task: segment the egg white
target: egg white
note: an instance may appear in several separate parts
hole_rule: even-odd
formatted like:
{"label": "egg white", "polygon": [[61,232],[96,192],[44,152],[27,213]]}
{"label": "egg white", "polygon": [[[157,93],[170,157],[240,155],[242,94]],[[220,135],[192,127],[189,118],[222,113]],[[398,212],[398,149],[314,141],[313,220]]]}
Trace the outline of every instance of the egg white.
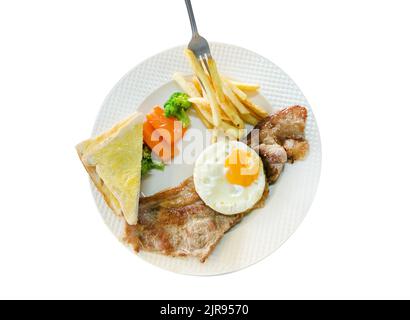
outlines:
{"label": "egg white", "polygon": [[[193,174],[195,187],[196,191],[200,197],[209,207],[218,212],[227,215],[231,215],[244,212],[252,208],[262,197],[265,187],[266,180],[261,159],[255,151],[242,142],[233,141],[227,142],[219,142],[212,145],[205,149],[200,155],[196,161]],[[227,168],[225,168],[225,160],[234,149],[238,149],[251,152],[252,161],[259,161],[260,167],[258,176],[252,184],[246,187],[240,185],[232,184],[226,179]]]}

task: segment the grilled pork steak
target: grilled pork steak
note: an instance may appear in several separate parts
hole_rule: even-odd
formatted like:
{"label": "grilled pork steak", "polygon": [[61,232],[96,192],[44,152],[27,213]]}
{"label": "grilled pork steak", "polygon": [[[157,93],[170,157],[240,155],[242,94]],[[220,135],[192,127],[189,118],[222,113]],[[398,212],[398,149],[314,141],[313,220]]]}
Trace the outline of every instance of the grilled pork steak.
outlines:
{"label": "grilled pork steak", "polygon": [[[155,252],[170,256],[189,256],[199,258],[202,263],[208,258],[225,233],[242,220],[246,214],[256,208],[262,207],[269,191],[267,186],[260,201],[248,212],[229,216],[220,214],[205,205],[196,192],[192,177],[188,179],[178,186],[158,193],[152,196],[140,198],[138,218],[138,225],[132,226],[126,225],[125,241],[131,245],[136,252],[141,251]],[[262,120],[254,129],[247,138],[247,143],[257,151],[262,158],[268,183],[272,183],[276,181],[282,171],[284,165],[288,160],[293,161],[304,157],[308,149],[308,144],[304,138],[304,131],[307,114],[305,107],[295,106],[283,110]],[[259,139],[251,139],[252,134],[257,134]],[[255,140],[260,142],[252,144]]]}
{"label": "grilled pork steak", "polygon": [[[220,214],[205,205],[196,192],[192,178],[188,178],[178,187],[166,190],[149,197],[141,198],[139,206],[139,224],[135,226],[126,225],[126,241],[132,245],[135,251],[139,250],[159,253],[171,256],[189,256],[198,257],[203,263],[212,252],[225,233],[240,221],[246,213],[229,216]],[[262,207],[268,194],[268,188],[266,188],[262,199],[256,204],[254,208]]]}

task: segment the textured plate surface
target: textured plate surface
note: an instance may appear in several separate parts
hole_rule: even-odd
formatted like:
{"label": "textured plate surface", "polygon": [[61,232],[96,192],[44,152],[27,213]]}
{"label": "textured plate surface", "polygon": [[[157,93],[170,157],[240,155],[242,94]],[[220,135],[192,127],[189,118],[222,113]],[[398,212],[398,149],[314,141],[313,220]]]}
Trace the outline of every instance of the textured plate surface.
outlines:
{"label": "textured plate surface", "polygon": [[[196,259],[184,258],[173,258],[151,253],[143,253],[137,254],[143,259],[162,268],[183,274],[200,275],[216,275],[236,271],[253,264],[266,257],[277,249],[292,235],[304,218],[313,200],[319,180],[321,167],[321,149],[319,133],[311,108],[299,88],[281,69],[265,58],[251,51],[227,44],[213,43],[211,47],[212,53],[217,62],[221,73],[238,80],[259,83],[261,87],[260,96],[255,98],[257,102],[272,110],[298,104],[308,107],[309,111],[306,134],[310,144],[310,152],[306,160],[287,166],[278,182],[272,187],[264,208],[255,211],[228,233],[224,237],[206,263],[200,263]],[[179,88],[171,80],[174,72],[178,71],[188,74],[192,72],[183,54],[183,47],[178,47],[163,52],[146,60],[124,76],[112,90],[104,102],[94,126],[93,135],[103,132],[137,109],[146,112],[156,103],[164,103],[168,95]],[[174,186],[193,173],[189,165],[172,165],[168,172],[157,172],[142,183],[142,192],[147,193],[154,193],[168,186]],[[92,186],[93,194],[100,212],[105,222],[118,239],[123,239],[124,221],[114,215],[104,202],[97,190]],[[200,125],[199,120],[195,119],[193,126]]]}

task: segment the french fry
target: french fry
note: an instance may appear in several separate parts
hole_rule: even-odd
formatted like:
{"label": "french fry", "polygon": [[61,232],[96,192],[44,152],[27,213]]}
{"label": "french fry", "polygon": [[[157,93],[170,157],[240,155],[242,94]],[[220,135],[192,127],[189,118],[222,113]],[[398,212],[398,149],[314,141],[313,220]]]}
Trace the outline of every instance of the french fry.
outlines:
{"label": "french fry", "polygon": [[250,114],[259,121],[263,119],[265,117],[262,117],[251,111],[251,113]]}
{"label": "french fry", "polygon": [[260,85],[259,84],[245,83],[233,80],[228,80],[230,83],[236,87],[241,90],[248,91],[257,91],[260,89]]}
{"label": "french fry", "polygon": [[269,115],[263,108],[253,103],[242,90],[237,87],[233,82],[226,79],[225,79],[229,84],[232,90],[246,107],[256,115],[261,118],[265,118]]}
{"label": "french fry", "polygon": [[251,114],[250,113],[248,114],[242,114],[240,115],[243,120],[247,123],[253,126],[255,126],[259,121],[258,119]]}
{"label": "french fry", "polygon": [[268,116],[269,114],[261,107],[253,103],[247,96],[244,92],[231,82],[229,80],[225,80],[230,84],[230,87],[232,90],[246,107],[256,114],[259,117],[263,118]]}
{"label": "french fry", "polygon": [[192,97],[188,99],[190,102],[201,106],[209,108],[210,111],[210,106],[208,101],[203,97]]}
{"label": "french fry", "polygon": [[199,105],[195,103],[192,104],[194,105],[192,105],[201,121],[203,122],[205,126],[209,129],[213,128],[212,121],[213,120],[212,117],[210,109],[209,110],[206,110]]}
{"label": "french fry", "polygon": [[[220,110],[220,114],[221,120],[226,122],[239,128],[244,128],[244,123],[237,113],[235,108],[227,103],[230,101],[226,101],[222,86],[224,85],[218,73],[215,61],[212,59],[208,59],[208,65],[206,66],[204,62],[205,61],[201,61],[204,72],[206,76],[212,85],[215,92],[215,95],[219,104]],[[210,104],[205,96],[204,92],[202,92],[203,96],[203,99],[198,101],[201,105],[210,110]],[[244,107],[245,111],[247,109]]]}
{"label": "french fry", "polygon": [[239,129],[223,121],[222,121],[220,125],[220,128],[223,129],[226,134],[227,135],[231,138],[236,140],[240,140],[243,137],[244,131],[245,133],[244,129]]}
{"label": "french fry", "polygon": [[215,90],[218,101],[221,104],[225,102],[225,96],[223,91],[222,82],[222,81],[218,72],[217,66],[215,61],[212,57],[207,60],[208,63],[209,73],[213,86]]}
{"label": "french fry", "polygon": [[240,89],[227,79],[223,77],[224,81],[235,94],[240,100],[246,100],[248,98],[246,94]]}
{"label": "french fry", "polygon": [[[198,98],[189,98],[188,100],[192,103],[196,105],[200,108],[206,109],[204,111],[209,113],[210,115],[211,111],[211,108],[209,102],[204,97],[200,97]],[[227,121],[231,121],[229,117],[222,111],[224,110],[220,110],[221,112],[221,120]]]}
{"label": "french fry", "polygon": [[225,112],[222,109],[220,110],[221,114],[221,120],[230,124],[232,124],[232,120],[227,116]]}
{"label": "french fry", "polygon": [[210,116],[206,117],[201,109],[195,104],[193,104],[193,108],[194,108],[198,116],[203,123],[206,127],[208,129],[209,129],[213,128],[213,125],[211,123],[207,118],[210,118],[208,119],[212,120],[212,118],[211,114],[207,114]]}
{"label": "french fry", "polygon": [[220,104],[221,108],[224,112],[230,119],[232,122],[236,127],[241,129],[244,128],[244,123],[243,121],[238,114],[234,106],[230,103],[231,102],[226,100],[225,102],[221,103]]}
{"label": "french fry", "polygon": [[[184,76],[180,73],[174,73],[173,78],[185,93],[189,95],[192,98],[196,97],[200,97],[200,94],[195,87],[193,83],[187,81]],[[195,110],[197,114],[200,119],[208,129],[212,128],[212,116],[208,113],[203,112],[195,103],[193,103],[193,107]]]}
{"label": "french fry", "polygon": [[192,51],[188,49],[185,49],[185,54],[187,57],[195,74],[204,87],[205,91],[206,91],[206,95],[210,104],[212,112],[212,124],[217,128],[221,122],[218,106],[218,102],[214,93],[212,89],[212,86],[210,82],[208,77],[202,68],[201,64],[199,62]]}
{"label": "french fry", "polygon": [[232,139],[239,140],[242,138],[245,132],[244,128],[246,123],[256,125],[260,120],[269,114],[261,107],[252,102],[243,90],[250,92],[254,92],[260,89],[259,84],[240,82],[221,76],[218,72],[216,63],[212,58],[208,59],[206,64],[203,60],[198,60],[193,52],[189,49],[185,49],[185,54],[193,70],[194,76],[188,82],[183,75],[179,74],[174,75],[174,78],[185,92],[190,96],[190,100],[201,119],[208,128],[212,128],[212,142],[216,141],[218,137],[218,132]]}
{"label": "french fry", "polygon": [[231,84],[231,87],[233,91],[239,98],[239,99],[243,100],[247,99],[247,95],[242,90],[235,86]]}
{"label": "french fry", "polygon": [[251,113],[249,111],[242,103],[234,93],[228,84],[224,82],[223,85],[223,89],[226,96],[241,114],[247,114]]}
{"label": "french fry", "polygon": [[203,95],[202,88],[200,83],[197,77],[195,75],[194,77],[193,75],[192,80],[193,83],[200,95],[201,96]]}
{"label": "french fry", "polygon": [[184,75],[178,72],[176,73],[174,73],[173,78],[185,93],[189,95],[191,97],[200,97],[201,95],[199,91],[198,91],[193,83],[189,82],[185,79]]}
{"label": "french fry", "polygon": [[247,99],[242,101],[244,105],[248,108],[256,115],[261,118],[264,118],[268,116],[269,114],[261,107],[253,103],[251,100]]}

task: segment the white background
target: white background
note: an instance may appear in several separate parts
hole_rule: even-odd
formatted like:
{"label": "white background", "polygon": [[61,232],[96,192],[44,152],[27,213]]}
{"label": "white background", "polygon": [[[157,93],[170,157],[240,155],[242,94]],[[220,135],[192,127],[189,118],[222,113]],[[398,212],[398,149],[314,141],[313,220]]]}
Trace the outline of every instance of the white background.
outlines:
{"label": "white background", "polygon": [[0,173],[0,298],[133,298],[137,299],[174,298],[257,299],[314,298],[410,298],[410,255],[409,156],[410,78],[409,3],[405,0],[377,1],[359,0],[332,1],[318,0],[255,0],[193,1],[200,30],[210,40],[240,45],[268,57],[290,75],[300,87],[313,107],[321,131],[323,151],[323,172],[316,199],[304,223],[285,245],[267,259],[243,271],[218,277],[191,277],[174,274],[149,265],[133,255],[112,236],[100,217],[92,198],[87,177],[75,152],[74,145],[89,136],[97,113],[106,94],[127,71],[146,58],[162,50],[188,42],[191,33],[183,0],[50,1],[6,0],[0,2]]}

